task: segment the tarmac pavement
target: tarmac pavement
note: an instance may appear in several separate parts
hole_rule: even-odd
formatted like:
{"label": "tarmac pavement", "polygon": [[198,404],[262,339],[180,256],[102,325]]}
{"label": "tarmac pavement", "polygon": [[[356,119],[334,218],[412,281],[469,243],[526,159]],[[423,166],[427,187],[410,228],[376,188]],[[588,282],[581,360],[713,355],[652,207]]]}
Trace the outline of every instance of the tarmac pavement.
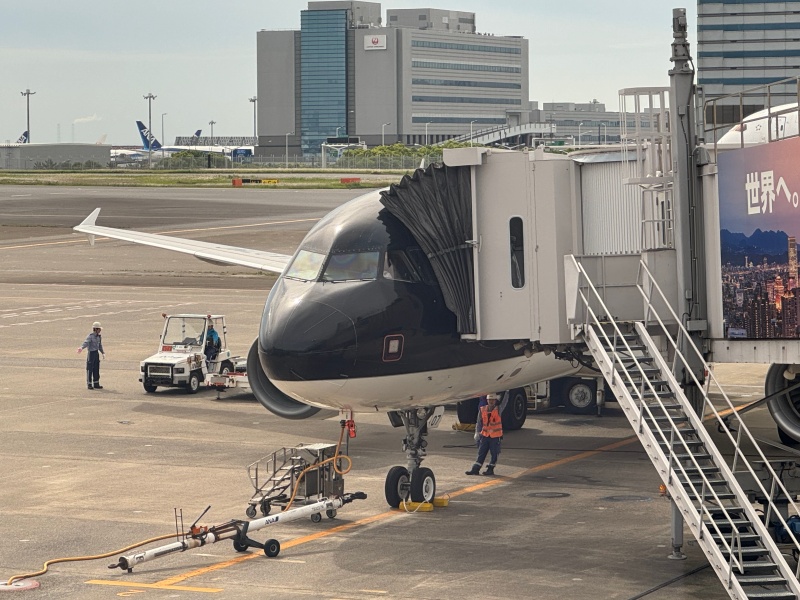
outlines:
{"label": "tarmac pavement", "polygon": [[[426,465],[434,470],[439,494],[449,496],[450,505],[423,514],[388,509],[382,493],[388,467],[405,462],[400,433],[383,414],[356,415],[357,437],[348,442],[353,468],[345,477],[345,489],[369,494],[317,524],[305,519],[261,530],[255,539],[277,538],[283,547],[279,557],[269,559],[256,549],[237,554],[228,541],[164,557],[126,571],[105,568],[123,554],[114,550],[176,529],[174,509],[180,509],[186,529],[209,504],[201,525],[241,519],[253,490],[245,466],[279,448],[312,442],[337,442],[340,417],[289,422],[270,414],[247,393],[202,391],[195,395],[172,389],[146,395],[137,379],[139,361],[156,351],[164,311],[226,314],[229,347],[244,355],[255,337],[271,278],[241,269],[218,267],[161,250],[101,239],[94,248],[68,230],[98,206],[104,206],[99,224],[159,231],[182,229],[187,237],[289,253],[320,215],[355,194],[350,191],[184,190],[90,189],[9,186],[0,188],[0,332],[4,345],[0,400],[0,580],[38,570],[47,559],[112,553],[105,559],[57,564],[35,579],[40,585],[20,597],[94,600],[114,597],[189,598],[460,599],[466,597],[560,599],[720,599],[728,597],[687,530],[684,561],[670,560],[670,502],[658,494],[659,479],[617,404],[609,404],[603,417],[569,415],[556,410],[531,415],[521,431],[507,433],[495,478],[465,476],[476,454],[471,435],[451,429],[456,413],[447,411],[440,427],[430,432]],[[716,373],[735,402],[747,403],[761,395],[764,365],[718,365]],[[101,364],[102,390],[86,390],[85,356],[75,353],[96,319],[102,322],[106,359]],[[748,413],[747,420],[756,436],[777,441],[773,423],[763,407]]]}

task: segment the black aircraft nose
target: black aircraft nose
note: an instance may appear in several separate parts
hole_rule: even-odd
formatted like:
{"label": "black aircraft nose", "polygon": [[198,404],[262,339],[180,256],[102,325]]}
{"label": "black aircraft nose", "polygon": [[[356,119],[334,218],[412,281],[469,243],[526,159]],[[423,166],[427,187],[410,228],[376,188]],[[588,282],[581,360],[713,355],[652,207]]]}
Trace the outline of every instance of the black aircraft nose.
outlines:
{"label": "black aircraft nose", "polygon": [[[340,379],[355,365],[358,345],[355,321],[329,301],[313,298],[315,284],[296,284],[292,282],[268,300],[260,341],[262,366],[270,379],[277,381],[298,381]],[[306,290],[286,289],[303,286]]]}

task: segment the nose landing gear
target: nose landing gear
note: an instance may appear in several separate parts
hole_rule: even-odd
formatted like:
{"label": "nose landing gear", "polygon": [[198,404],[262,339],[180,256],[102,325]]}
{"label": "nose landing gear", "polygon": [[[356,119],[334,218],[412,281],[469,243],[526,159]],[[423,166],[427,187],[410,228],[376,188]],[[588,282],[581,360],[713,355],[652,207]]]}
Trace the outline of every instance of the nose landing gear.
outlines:
{"label": "nose landing gear", "polygon": [[434,475],[431,469],[420,466],[426,455],[427,437],[427,421],[435,411],[435,407],[428,408],[412,409],[394,412],[390,417],[393,421],[399,418],[406,430],[406,436],[403,441],[403,448],[406,452],[407,466],[394,466],[388,472],[385,483],[385,496],[388,504],[394,508],[398,508],[402,502],[409,500],[416,502],[431,502],[435,496],[436,488],[436,483]]}

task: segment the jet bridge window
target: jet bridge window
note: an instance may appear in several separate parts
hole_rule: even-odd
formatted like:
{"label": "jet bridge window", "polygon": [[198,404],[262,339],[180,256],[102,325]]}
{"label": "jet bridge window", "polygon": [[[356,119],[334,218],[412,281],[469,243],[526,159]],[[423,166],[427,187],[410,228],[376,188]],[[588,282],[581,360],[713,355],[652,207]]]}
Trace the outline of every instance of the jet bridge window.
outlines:
{"label": "jet bridge window", "polygon": [[285,276],[289,278],[296,279],[303,281],[316,281],[322,264],[325,258],[325,254],[304,250],[300,250],[295,258],[287,270]]}
{"label": "jet bridge window", "polygon": [[509,222],[510,263],[511,271],[511,281],[512,287],[518,289],[524,287],[525,282],[523,228],[523,220],[519,217],[512,217]]}
{"label": "jet bridge window", "polygon": [[380,255],[378,251],[363,252],[338,254],[331,254],[322,274],[321,280],[327,282],[359,280],[377,280]]}

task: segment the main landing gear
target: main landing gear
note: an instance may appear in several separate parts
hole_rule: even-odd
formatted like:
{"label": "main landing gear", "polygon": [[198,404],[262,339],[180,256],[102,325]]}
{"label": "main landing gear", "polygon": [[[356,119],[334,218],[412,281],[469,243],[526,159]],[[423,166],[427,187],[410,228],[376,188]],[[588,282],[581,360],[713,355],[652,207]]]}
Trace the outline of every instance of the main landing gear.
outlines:
{"label": "main landing gear", "polygon": [[406,453],[407,466],[394,466],[388,472],[385,483],[385,495],[387,502],[391,507],[398,508],[401,503],[409,499],[414,502],[431,502],[435,496],[436,488],[435,478],[431,469],[420,466],[426,455],[427,437],[427,421],[434,412],[434,407],[395,411],[389,415],[393,425],[398,426],[403,425],[406,430],[406,436],[403,441],[403,448]]}

